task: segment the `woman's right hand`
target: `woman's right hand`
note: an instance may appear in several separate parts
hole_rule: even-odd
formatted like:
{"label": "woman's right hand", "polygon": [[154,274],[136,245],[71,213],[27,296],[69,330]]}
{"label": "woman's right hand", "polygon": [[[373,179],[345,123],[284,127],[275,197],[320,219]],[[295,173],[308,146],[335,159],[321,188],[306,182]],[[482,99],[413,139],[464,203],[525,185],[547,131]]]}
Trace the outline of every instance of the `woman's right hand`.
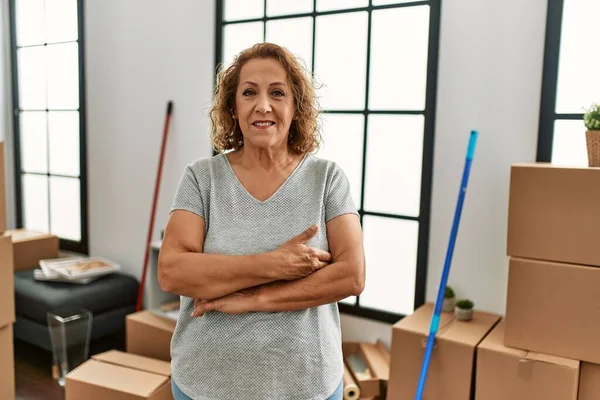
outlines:
{"label": "woman's right hand", "polygon": [[281,279],[288,280],[293,280],[302,278],[329,264],[332,258],[331,253],[313,247],[307,246],[305,243],[316,235],[318,231],[318,227],[316,224],[311,226],[303,232],[280,246],[271,253],[275,258],[276,263],[281,269]]}

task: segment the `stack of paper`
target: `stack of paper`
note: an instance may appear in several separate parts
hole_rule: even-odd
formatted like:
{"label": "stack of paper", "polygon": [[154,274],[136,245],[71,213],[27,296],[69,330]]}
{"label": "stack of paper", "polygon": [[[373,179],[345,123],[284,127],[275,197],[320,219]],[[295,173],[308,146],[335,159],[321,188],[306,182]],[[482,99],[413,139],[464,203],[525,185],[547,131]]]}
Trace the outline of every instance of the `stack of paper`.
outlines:
{"label": "stack of paper", "polygon": [[115,263],[100,257],[70,257],[63,258],[40,260],[39,264],[41,268],[34,271],[34,276],[35,280],[60,282],[80,284],[87,284],[105,275],[112,273],[121,269],[119,265]]}

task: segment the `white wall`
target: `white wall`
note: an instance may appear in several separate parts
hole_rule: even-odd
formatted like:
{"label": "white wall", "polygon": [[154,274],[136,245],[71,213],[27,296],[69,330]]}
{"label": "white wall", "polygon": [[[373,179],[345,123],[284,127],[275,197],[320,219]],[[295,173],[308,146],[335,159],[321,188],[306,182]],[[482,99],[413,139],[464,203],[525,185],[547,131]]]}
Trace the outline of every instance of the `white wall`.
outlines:
{"label": "white wall", "polygon": [[119,261],[127,272],[139,278],[143,262],[145,245],[151,209],[167,101],[172,99],[174,106],[162,179],[160,202],[157,211],[154,239],[158,239],[166,220],[175,189],[185,165],[194,160],[211,154],[207,133],[206,109],[210,101],[213,80],[215,11],[213,1],[181,0],[160,1],[156,0],[95,0],[85,2],[87,106],[88,192],[90,253]]}
{"label": "white wall", "polygon": [[[432,197],[429,263],[426,296],[427,301],[435,301],[443,267],[462,174],[470,129],[478,129],[480,133],[464,205],[449,281],[461,296],[471,297],[479,309],[504,314],[507,277],[506,232],[510,165],[514,162],[535,161],[540,100],[547,0],[507,0],[503,1],[443,0],[441,17],[436,126]],[[370,340],[377,336],[389,345],[391,338],[390,325],[343,316],[344,335],[348,338]]]}

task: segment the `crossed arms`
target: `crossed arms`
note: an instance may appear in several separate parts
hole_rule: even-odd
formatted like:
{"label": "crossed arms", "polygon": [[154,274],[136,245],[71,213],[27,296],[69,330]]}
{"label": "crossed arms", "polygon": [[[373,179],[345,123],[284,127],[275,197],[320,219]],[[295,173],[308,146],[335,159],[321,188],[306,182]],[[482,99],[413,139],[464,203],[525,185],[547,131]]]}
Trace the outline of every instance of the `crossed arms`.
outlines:
{"label": "crossed arms", "polygon": [[271,252],[252,255],[237,256],[203,253],[205,223],[204,219],[189,211],[177,210],[172,212],[167,223],[158,262],[159,284],[164,291],[196,299],[193,316],[199,316],[211,310],[234,314],[258,311],[272,312],[298,310],[335,302],[352,295],[358,295],[364,290],[365,274],[365,262],[361,229],[358,217],[353,214],[345,214],[332,219],[327,224],[327,236],[331,254],[303,244],[317,233],[318,228],[314,225]]}

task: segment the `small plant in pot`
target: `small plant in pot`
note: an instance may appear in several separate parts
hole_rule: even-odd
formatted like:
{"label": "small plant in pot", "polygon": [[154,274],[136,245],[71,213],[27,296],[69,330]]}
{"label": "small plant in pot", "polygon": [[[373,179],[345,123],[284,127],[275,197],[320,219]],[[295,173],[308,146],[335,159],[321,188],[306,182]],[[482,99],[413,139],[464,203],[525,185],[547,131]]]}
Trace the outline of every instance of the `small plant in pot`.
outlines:
{"label": "small plant in pot", "polygon": [[464,299],[456,302],[455,313],[456,318],[461,321],[469,321],[472,319],[474,303],[468,299]]}
{"label": "small plant in pot", "polygon": [[448,286],[446,286],[445,293],[443,301],[442,310],[445,312],[451,312],[454,310],[455,306],[455,293],[452,287]]}
{"label": "small plant in pot", "polygon": [[600,104],[594,103],[584,114],[584,123],[587,129],[586,134],[586,141],[589,167],[600,167]]}

